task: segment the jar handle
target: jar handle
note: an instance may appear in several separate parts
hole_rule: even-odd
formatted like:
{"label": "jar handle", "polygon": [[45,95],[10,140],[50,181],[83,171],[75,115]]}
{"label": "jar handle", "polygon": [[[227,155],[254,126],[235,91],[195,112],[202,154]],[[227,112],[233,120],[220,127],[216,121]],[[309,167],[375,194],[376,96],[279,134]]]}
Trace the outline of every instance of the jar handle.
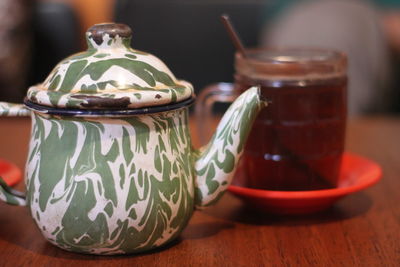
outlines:
{"label": "jar handle", "polygon": [[11,103],[5,102],[0,102],[0,116],[29,116],[31,112],[22,104]]}
{"label": "jar handle", "polygon": [[214,125],[211,123],[212,119],[212,108],[215,103],[231,103],[240,95],[240,91],[236,88],[234,84],[230,83],[216,83],[208,86],[203,89],[198,96],[197,101],[195,107],[195,114],[200,144],[201,146],[206,145],[214,131],[215,130],[207,126]]}

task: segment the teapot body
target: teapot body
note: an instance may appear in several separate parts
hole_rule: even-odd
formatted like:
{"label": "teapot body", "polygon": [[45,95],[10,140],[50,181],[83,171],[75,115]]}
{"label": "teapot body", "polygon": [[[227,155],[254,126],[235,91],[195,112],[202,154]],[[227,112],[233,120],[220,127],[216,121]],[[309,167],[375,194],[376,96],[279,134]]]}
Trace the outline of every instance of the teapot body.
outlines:
{"label": "teapot body", "polygon": [[177,237],[189,221],[194,209],[194,158],[188,126],[188,108],[184,107],[176,110],[158,113],[114,118],[96,117],[72,117],[49,115],[32,112],[32,131],[26,169],[27,204],[36,223],[45,237],[52,243],[66,250],[95,254],[121,254],[145,251],[162,245]]}

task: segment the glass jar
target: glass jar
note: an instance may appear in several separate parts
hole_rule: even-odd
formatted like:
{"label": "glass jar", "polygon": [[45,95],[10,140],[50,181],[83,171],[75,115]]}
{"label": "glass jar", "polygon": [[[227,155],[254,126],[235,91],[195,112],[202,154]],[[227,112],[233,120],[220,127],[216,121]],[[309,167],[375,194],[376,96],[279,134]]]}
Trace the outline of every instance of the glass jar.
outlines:
{"label": "glass jar", "polygon": [[248,49],[245,58],[240,54],[235,55],[235,85],[223,84],[211,86],[199,95],[197,115],[204,118],[204,114],[208,114],[212,103],[226,100],[230,101],[243,91],[252,86],[260,86],[262,96],[271,103],[257,117],[244,150],[234,182],[243,186],[254,188],[285,191],[300,190],[311,190],[332,188],[337,185],[344,146],[347,108],[346,102],[347,68],[346,56],[342,53],[328,50],[308,49]]}

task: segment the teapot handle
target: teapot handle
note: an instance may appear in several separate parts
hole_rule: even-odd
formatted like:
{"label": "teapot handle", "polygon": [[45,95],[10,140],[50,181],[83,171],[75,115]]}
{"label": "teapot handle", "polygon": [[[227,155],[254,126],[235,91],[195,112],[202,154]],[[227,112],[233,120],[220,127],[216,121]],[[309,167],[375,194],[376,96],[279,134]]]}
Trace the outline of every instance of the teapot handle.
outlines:
{"label": "teapot handle", "polygon": [[[13,189],[6,184],[4,180],[0,176],[0,200],[12,205],[17,205],[24,206],[26,205],[25,194]],[[12,103],[5,102],[0,102],[0,116],[30,116],[30,111],[23,106],[25,105]]]}
{"label": "teapot handle", "polygon": [[25,194],[10,187],[6,184],[4,180],[0,177],[0,199],[8,204],[12,205],[25,206],[26,204],[26,199]]}
{"label": "teapot handle", "polygon": [[29,116],[31,112],[22,104],[11,103],[5,102],[0,102],[0,116]]}
{"label": "teapot handle", "polygon": [[[208,86],[203,89],[198,96],[195,106],[195,116],[197,125],[216,125],[211,123],[212,118],[212,109],[214,104],[218,102],[221,103],[231,103],[240,95],[240,91],[236,88],[234,84],[230,83],[216,83]],[[208,127],[198,127],[199,140],[201,146],[205,145],[209,140],[215,129]]]}

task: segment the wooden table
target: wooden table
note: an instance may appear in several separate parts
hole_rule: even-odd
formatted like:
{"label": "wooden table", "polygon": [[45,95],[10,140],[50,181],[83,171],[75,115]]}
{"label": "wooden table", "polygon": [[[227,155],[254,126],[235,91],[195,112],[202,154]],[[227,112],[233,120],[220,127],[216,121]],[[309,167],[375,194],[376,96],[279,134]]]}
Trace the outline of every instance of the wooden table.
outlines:
{"label": "wooden table", "polygon": [[[400,266],[400,118],[377,117],[351,120],[348,128],[347,149],[376,161],[383,166],[384,176],[379,184],[362,192],[347,197],[325,212],[306,216],[276,216],[251,212],[237,199],[228,192],[217,205],[203,211],[197,211],[179,240],[166,248],[146,254],[126,256],[95,256],[70,253],[54,247],[43,239],[30,216],[27,208],[9,206],[0,202],[0,266],[99,266],[187,266]],[[0,157],[13,161],[23,169],[27,148],[29,129],[29,119],[8,119],[0,118]]]}

